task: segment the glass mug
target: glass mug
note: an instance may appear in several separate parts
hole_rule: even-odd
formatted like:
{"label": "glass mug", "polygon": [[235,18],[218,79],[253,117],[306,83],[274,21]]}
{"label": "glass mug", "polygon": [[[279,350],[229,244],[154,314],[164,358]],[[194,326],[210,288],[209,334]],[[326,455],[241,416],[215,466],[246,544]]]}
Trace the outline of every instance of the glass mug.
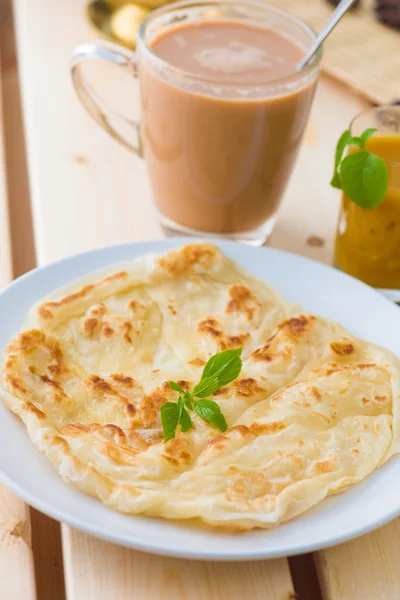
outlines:
{"label": "glass mug", "polygon": [[[163,227],[168,233],[226,238],[259,245],[266,241],[275,223],[277,211],[293,168],[307,122],[318,76],[321,51],[317,53],[309,65],[300,71],[276,80],[245,83],[234,75],[226,81],[212,74],[208,78],[183,71],[160,57],[151,49],[152,42],[179,24],[232,22],[275,30],[294,41],[305,50],[314,42],[315,34],[305,23],[290,14],[260,2],[250,1],[201,1],[169,4],[151,13],[141,26],[138,36],[136,53],[110,42],[96,41],[78,46],[72,58],[72,78],[77,93],[82,103],[92,116],[110,135],[136,154],[145,158],[154,201]],[[118,116],[121,127],[113,127],[116,117],[85,81],[81,67],[86,59],[102,59],[120,66],[139,79],[141,104],[141,120],[130,121]],[[136,141],[132,144],[122,132],[122,120],[134,127]]]}
{"label": "glass mug", "polygon": [[335,266],[377,288],[393,301],[400,302],[400,107],[391,105],[372,108],[356,116],[350,124],[350,131],[353,136],[359,136],[366,128],[374,128],[378,130],[366,144],[368,150],[384,159],[388,167],[389,177],[388,188],[383,202],[373,210],[360,208],[343,193],[335,243]]}

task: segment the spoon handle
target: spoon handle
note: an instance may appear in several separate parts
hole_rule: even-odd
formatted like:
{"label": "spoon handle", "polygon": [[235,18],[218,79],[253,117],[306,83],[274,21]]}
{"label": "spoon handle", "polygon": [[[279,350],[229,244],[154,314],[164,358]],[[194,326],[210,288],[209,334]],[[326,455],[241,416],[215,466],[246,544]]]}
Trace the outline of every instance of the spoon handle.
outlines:
{"label": "spoon handle", "polygon": [[303,58],[302,58],[297,67],[298,72],[305,67],[312,58],[318,49],[325,39],[337,24],[349,8],[351,7],[355,0],[341,0],[327,23],[317,36],[314,42]]}

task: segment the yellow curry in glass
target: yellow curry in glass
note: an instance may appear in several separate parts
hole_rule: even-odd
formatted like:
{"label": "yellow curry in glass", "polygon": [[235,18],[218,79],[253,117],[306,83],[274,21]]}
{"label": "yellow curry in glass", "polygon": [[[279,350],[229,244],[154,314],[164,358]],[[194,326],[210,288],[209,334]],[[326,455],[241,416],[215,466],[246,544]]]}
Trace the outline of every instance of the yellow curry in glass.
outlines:
{"label": "yellow curry in glass", "polygon": [[[342,201],[338,224],[335,248],[335,266],[377,288],[400,290],[400,106],[387,106],[369,110],[354,119],[350,128],[351,136],[358,136],[367,128],[376,128],[375,132],[365,143],[366,150],[381,158],[386,162],[388,174],[388,183],[383,201],[374,209],[363,208],[354,202],[343,192]],[[350,153],[361,151],[355,146],[350,146]]]}

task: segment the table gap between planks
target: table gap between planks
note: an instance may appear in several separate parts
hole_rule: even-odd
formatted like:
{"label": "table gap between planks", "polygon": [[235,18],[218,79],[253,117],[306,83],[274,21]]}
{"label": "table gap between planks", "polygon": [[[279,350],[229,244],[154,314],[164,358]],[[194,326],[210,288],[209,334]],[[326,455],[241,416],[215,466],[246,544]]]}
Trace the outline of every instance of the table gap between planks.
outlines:
{"label": "table gap between planks", "polygon": [[[40,0],[14,0],[17,29],[17,40],[33,219],[33,229],[38,265],[70,254],[106,244],[153,238],[161,235],[152,206],[143,164],[106,137],[86,116],[73,95],[68,73],[68,59],[74,45],[95,36],[84,19],[85,0]],[[309,556],[290,559],[294,587],[287,559],[249,563],[218,563],[187,561],[153,556],[103,542],[63,525],[62,536],[67,600],[136,600],[237,599],[250,592],[255,599],[288,600],[296,589],[304,600],[316,600],[318,592],[306,581],[313,578],[313,564]],[[366,102],[325,76],[321,82],[301,155],[270,244],[329,263],[337,213],[337,196],[328,186],[334,142],[354,114],[367,106]],[[400,538],[400,528],[397,520],[377,531],[352,542],[313,554],[324,600],[398,599],[400,593],[400,581],[396,561]],[[10,558],[6,539],[11,535],[9,513],[28,531],[29,517],[26,507],[12,495],[1,491],[0,497],[11,499],[0,503],[0,592],[0,598],[35,598],[32,556],[27,543]],[[94,74],[112,102],[130,114],[138,108],[136,84],[113,71],[101,69]],[[14,255],[27,253],[23,238],[16,246],[7,242],[7,204],[5,198],[4,170],[0,169],[1,258],[0,269],[3,286],[11,276],[11,247]],[[42,586],[38,587],[38,600],[62,600],[63,590]],[[13,236],[18,224],[18,211],[10,211]],[[310,236],[318,236],[318,245],[308,243]],[[9,204],[13,207],[16,199],[10,195]],[[307,577],[298,576],[303,568]],[[38,565],[40,577],[45,578]]]}

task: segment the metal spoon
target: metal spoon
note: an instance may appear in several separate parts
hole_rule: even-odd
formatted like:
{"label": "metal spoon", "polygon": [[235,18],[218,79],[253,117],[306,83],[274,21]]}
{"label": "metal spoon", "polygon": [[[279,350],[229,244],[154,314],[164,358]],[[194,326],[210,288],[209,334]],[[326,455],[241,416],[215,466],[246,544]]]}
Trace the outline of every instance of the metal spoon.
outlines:
{"label": "metal spoon", "polygon": [[325,26],[322,30],[317,36],[313,44],[306,54],[298,64],[296,69],[299,71],[303,69],[307,65],[326,38],[329,34],[334,28],[343,16],[356,0],[341,0],[341,1],[336,8],[331,17]]}

